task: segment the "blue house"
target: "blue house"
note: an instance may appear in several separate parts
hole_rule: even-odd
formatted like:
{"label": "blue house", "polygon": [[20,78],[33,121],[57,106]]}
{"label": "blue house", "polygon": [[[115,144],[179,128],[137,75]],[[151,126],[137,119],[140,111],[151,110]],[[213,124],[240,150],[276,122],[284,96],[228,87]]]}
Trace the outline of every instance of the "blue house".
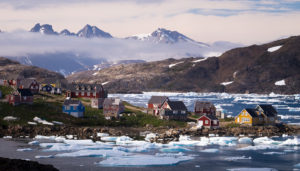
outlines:
{"label": "blue house", "polygon": [[65,113],[71,115],[75,117],[82,117],[84,116],[85,108],[81,102],[82,101],[77,100],[67,99],[64,102],[63,109],[62,107],[63,113]]}

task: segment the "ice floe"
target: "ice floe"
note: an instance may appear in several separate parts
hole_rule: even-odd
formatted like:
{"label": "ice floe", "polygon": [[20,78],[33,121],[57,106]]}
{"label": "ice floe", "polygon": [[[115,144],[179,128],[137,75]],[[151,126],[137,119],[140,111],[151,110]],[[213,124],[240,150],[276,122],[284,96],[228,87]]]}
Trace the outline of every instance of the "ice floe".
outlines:
{"label": "ice floe", "polygon": [[300,168],[300,163],[296,164],[293,166],[296,168]]}
{"label": "ice floe", "polygon": [[184,152],[191,151],[190,149],[182,147],[176,146],[172,147],[166,148],[161,148],[160,151],[166,153],[180,152]]}
{"label": "ice floe", "polygon": [[34,149],[30,148],[24,148],[20,149],[17,149],[17,151],[22,152],[28,151],[32,151]]}
{"label": "ice floe", "polygon": [[269,155],[282,155],[286,153],[282,152],[265,152],[262,154]]}
{"label": "ice floe", "polygon": [[214,149],[216,148],[212,149],[205,149],[200,151],[200,152],[209,153],[215,153],[219,152],[219,149]]}
{"label": "ice floe", "polygon": [[232,157],[225,157],[224,160],[229,161],[245,160],[251,160],[252,158],[250,155],[249,157],[243,156],[236,156]]}
{"label": "ice floe", "polygon": [[242,138],[241,138],[237,141],[241,144],[252,144],[253,143],[253,139],[248,137],[244,137]]}
{"label": "ice floe", "polygon": [[27,144],[31,145],[39,145],[41,143],[38,141],[32,141]]}
{"label": "ice floe", "polygon": [[146,135],[145,140],[145,141],[150,142],[150,140],[155,138],[157,135],[154,133],[150,133]]}
{"label": "ice floe", "polygon": [[103,166],[111,167],[122,166],[162,166],[175,165],[181,162],[186,161],[193,159],[194,158],[190,156],[186,156],[181,153],[177,154],[179,155],[158,154],[154,155],[142,155],[142,154],[130,156],[115,157],[111,157],[98,163],[99,164]]}
{"label": "ice floe", "polygon": [[115,149],[111,150],[102,149],[100,150],[81,150],[73,152],[65,153],[60,153],[55,155],[54,157],[108,157],[121,156],[125,156],[129,155],[129,153]]}

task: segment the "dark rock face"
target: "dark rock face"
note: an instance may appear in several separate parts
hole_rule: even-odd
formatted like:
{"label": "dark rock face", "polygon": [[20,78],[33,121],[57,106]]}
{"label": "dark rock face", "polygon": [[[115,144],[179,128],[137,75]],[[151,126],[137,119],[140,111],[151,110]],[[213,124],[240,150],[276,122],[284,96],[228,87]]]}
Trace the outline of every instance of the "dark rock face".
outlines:
{"label": "dark rock face", "polygon": [[38,162],[21,160],[19,159],[12,159],[4,158],[0,157],[0,170],[7,171],[58,171],[58,169],[57,169],[51,165],[49,165],[39,164]]}
{"label": "dark rock face", "polygon": [[[119,92],[126,93],[134,91],[138,92],[145,91],[176,91],[217,92],[242,93],[270,93],[295,94],[300,92],[300,36],[296,36],[262,45],[254,45],[247,47],[230,50],[226,52],[220,57],[213,57],[200,61],[201,58],[186,58],[178,60],[173,59],[169,59],[161,61],[136,64],[120,65],[100,70],[96,75],[94,71],[85,71],[70,75],[67,79],[73,81],[86,81],[102,83],[110,82],[104,86],[111,92]],[[277,50],[269,53],[268,49],[277,46],[282,46]],[[286,85],[275,85],[276,81],[284,80]],[[232,82],[231,84],[223,85],[224,82]]]}
{"label": "dark rock face", "polygon": [[112,36],[108,33],[101,30],[95,26],[91,26],[87,24],[87,25],[76,34],[78,37],[93,38],[93,37],[104,38],[112,38]]}

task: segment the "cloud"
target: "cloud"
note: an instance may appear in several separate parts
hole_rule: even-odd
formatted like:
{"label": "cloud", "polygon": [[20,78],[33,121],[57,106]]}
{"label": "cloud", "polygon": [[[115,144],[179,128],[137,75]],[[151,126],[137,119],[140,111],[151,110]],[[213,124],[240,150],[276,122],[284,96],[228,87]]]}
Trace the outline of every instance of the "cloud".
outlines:
{"label": "cloud", "polygon": [[141,59],[149,61],[171,58],[179,58],[191,56],[204,56],[209,53],[214,52],[219,53],[238,45],[225,43],[211,46],[212,47],[201,47],[198,45],[184,43],[172,44],[159,44],[147,42],[143,42],[136,40],[120,39],[116,38],[110,39],[102,39],[98,38],[90,39],[65,36],[54,36],[28,32],[24,31],[16,31],[18,32],[6,33],[0,33],[0,52],[1,56],[12,56],[16,57],[21,56],[25,56],[33,54],[65,53],[79,54],[77,55],[98,59],[104,58],[111,61],[135,59]]}

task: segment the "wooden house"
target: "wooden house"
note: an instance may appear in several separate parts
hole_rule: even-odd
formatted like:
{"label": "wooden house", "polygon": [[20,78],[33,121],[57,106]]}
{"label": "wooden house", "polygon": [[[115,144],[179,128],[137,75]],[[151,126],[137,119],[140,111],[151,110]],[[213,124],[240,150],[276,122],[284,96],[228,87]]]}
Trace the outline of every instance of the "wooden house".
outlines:
{"label": "wooden house", "polygon": [[123,113],[125,109],[125,107],[121,99],[117,98],[105,98],[104,102],[103,103],[103,113],[106,119],[119,118],[120,113]]}
{"label": "wooden house", "polygon": [[41,86],[40,92],[41,91],[51,93],[51,92],[54,87],[50,84],[44,84],[42,85]]}
{"label": "wooden house", "polygon": [[175,101],[166,100],[163,104],[159,110],[159,115],[158,115],[160,119],[173,120],[186,120],[187,118],[187,109],[185,105],[182,101]]}
{"label": "wooden house", "polygon": [[103,108],[103,103],[105,99],[103,98],[94,98],[92,99],[91,100],[91,107],[94,108],[100,109]]}
{"label": "wooden house", "polygon": [[66,99],[64,102],[62,109],[63,113],[65,113],[75,117],[82,117],[84,116],[85,108],[81,102],[81,101],[78,100]]}
{"label": "wooden house", "polygon": [[241,124],[250,125],[254,126],[255,125],[275,125],[278,119],[277,112],[275,108],[271,105],[257,105],[256,108],[250,109],[243,109],[235,119],[235,122]]}
{"label": "wooden house", "polygon": [[216,107],[211,102],[205,101],[196,101],[194,107],[194,111],[195,115],[201,116],[202,115],[216,115]]}
{"label": "wooden house", "polygon": [[18,88],[21,89],[30,89],[31,93],[33,94],[37,94],[39,91],[39,83],[33,78],[29,78],[25,79],[20,80],[19,84],[18,82]]}
{"label": "wooden house", "polygon": [[214,129],[219,127],[219,122],[218,118],[214,115],[204,115],[206,114],[203,115],[199,118],[197,120],[199,128],[200,127],[209,128],[209,129],[213,128]]}
{"label": "wooden house", "polygon": [[157,116],[159,115],[159,110],[160,112],[161,107],[165,101],[169,101],[169,98],[166,96],[151,96],[150,100],[148,102],[148,106],[147,113],[150,114]]}
{"label": "wooden house", "polygon": [[79,84],[73,83],[69,85],[68,84],[67,93],[66,91],[66,96],[72,98],[81,98],[79,97],[88,98],[107,98],[107,90],[106,92],[101,84]]}
{"label": "wooden house", "polygon": [[62,89],[58,87],[53,87],[51,91],[51,94],[58,94],[58,95],[62,94]]}
{"label": "wooden house", "polygon": [[24,104],[33,104],[33,100],[34,100],[33,94],[32,94],[30,89],[17,89],[17,91],[15,91],[9,95],[7,97],[7,102],[8,100],[9,104],[11,104],[15,106],[15,105]]}

